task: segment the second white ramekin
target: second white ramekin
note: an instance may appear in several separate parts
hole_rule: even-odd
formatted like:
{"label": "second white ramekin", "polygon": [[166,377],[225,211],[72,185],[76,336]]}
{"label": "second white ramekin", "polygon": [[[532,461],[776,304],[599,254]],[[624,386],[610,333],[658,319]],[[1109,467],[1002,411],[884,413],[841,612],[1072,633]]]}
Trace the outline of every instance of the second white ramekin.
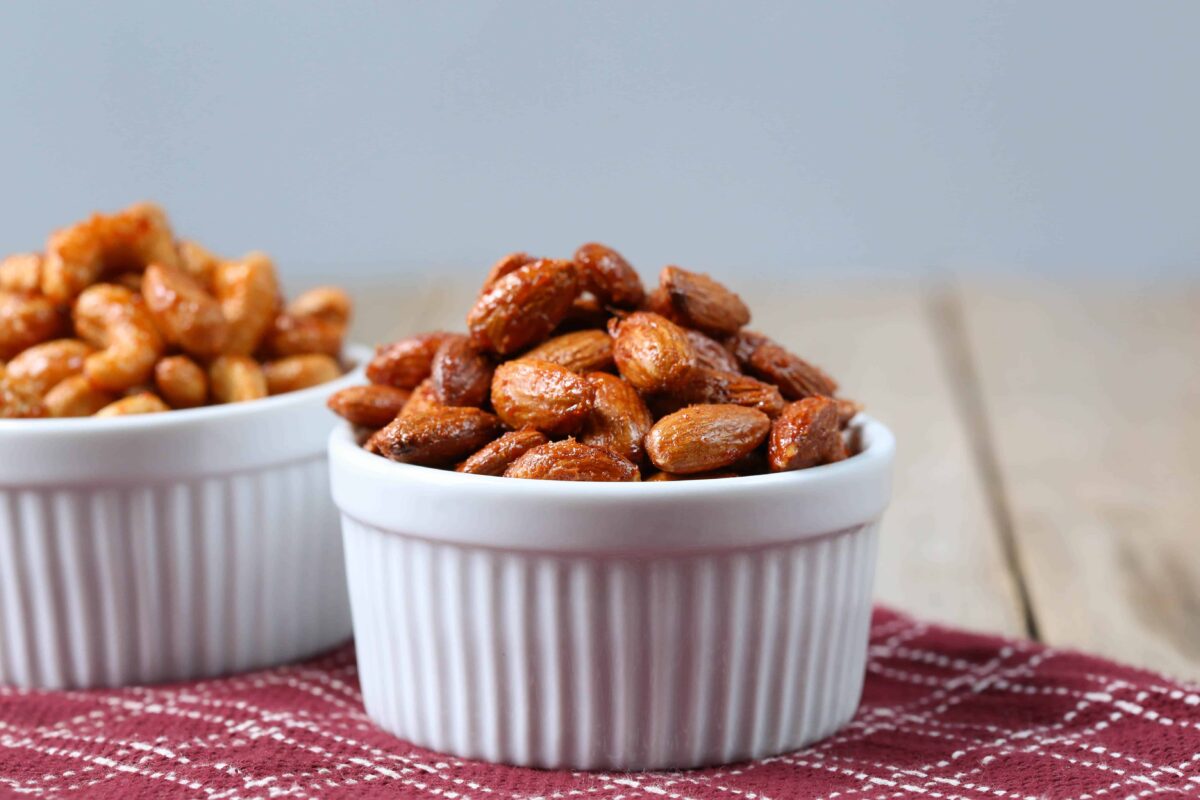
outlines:
{"label": "second white ramekin", "polygon": [[332,486],[342,517],[360,677],[367,711],[383,728],[416,744],[465,757],[548,768],[607,769],[681,768],[724,763],[789,751],[830,734],[849,720],[859,703],[864,675],[878,523],[888,499],[894,442],[886,427],[859,415],[862,452],[845,462],[797,472],[735,479],[647,484],[557,483],[466,475],[392,463],[357,448],[347,427],[336,429],[330,440]]}
{"label": "second white ramekin", "polygon": [[[39,688],[74,688],[149,683],[209,676],[289,661],[334,645],[351,634],[337,513],[329,497],[325,442],[335,419],[324,404],[334,390],[363,381],[361,367],[337,380],[317,387],[253,402],[123,418],[0,421],[0,683]],[[364,348],[350,348],[349,358],[361,365],[370,353]]]}

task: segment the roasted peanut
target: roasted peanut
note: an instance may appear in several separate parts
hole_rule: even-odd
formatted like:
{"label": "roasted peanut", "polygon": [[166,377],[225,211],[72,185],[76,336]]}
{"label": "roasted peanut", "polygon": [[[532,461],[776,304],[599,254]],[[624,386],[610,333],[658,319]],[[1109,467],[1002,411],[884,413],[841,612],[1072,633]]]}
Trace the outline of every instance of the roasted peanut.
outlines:
{"label": "roasted peanut", "polygon": [[230,329],[222,352],[231,355],[248,355],[256,351],[275,319],[279,306],[279,287],[273,263],[264,253],[253,252],[238,260],[221,262],[215,270],[213,279],[214,293]]}
{"label": "roasted peanut", "polygon": [[334,380],[342,374],[341,366],[334,358],[323,354],[308,354],[287,357],[265,363],[262,368],[266,381],[269,394],[274,395],[304,389]]}
{"label": "roasted peanut", "polygon": [[95,413],[95,417],[110,417],[141,414],[157,413],[169,411],[170,407],[154,394],[149,392],[143,392],[122,398],[102,408]]}
{"label": "roasted peanut", "polygon": [[47,416],[47,409],[40,398],[11,384],[6,378],[0,378],[0,418],[19,419],[39,418]]}
{"label": "roasted peanut", "polygon": [[456,471],[464,473],[501,476],[510,465],[529,450],[548,442],[547,436],[535,429],[523,429],[506,433],[483,447],[457,466]]}
{"label": "roasted peanut", "polygon": [[9,256],[0,260],[0,291],[12,292],[28,294],[40,293],[42,261],[42,255],[34,253],[22,253]]}
{"label": "roasted peanut", "polygon": [[584,288],[591,292],[601,303],[629,309],[638,308],[643,302],[645,294],[640,278],[631,265],[614,249],[598,243],[589,243],[580,247],[574,254],[574,260],[580,269]]}
{"label": "roasted peanut", "polygon": [[839,428],[838,406],[836,401],[826,397],[809,397],[786,405],[782,414],[772,425],[768,447],[768,460],[772,473],[801,469],[845,459],[846,452]]}
{"label": "roasted peanut", "polygon": [[208,396],[208,375],[196,362],[186,356],[179,355],[162,358],[155,366],[154,375],[155,385],[160,396],[172,407],[177,409],[197,407],[206,404]]}
{"label": "roasted peanut", "polygon": [[443,332],[432,332],[406,338],[377,348],[375,355],[366,368],[366,376],[371,383],[412,390],[431,375],[433,359],[444,340],[457,335]]}
{"label": "roasted peanut", "polygon": [[320,286],[299,294],[285,309],[289,315],[296,317],[309,317],[340,324],[344,326],[348,325],[352,312],[352,302],[348,294],[340,288],[331,286]]}
{"label": "roasted peanut", "polygon": [[481,349],[503,355],[510,354],[545,339],[566,316],[580,290],[576,266],[572,262],[544,259],[523,266],[501,278],[477,300],[466,319],[472,340]]}
{"label": "roasted peanut", "polygon": [[252,357],[238,355],[224,355],[214,360],[209,368],[209,378],[212,397],[219,403],[243,402],[262,398],[268,395],[267,383],[261,367]]}
{"label": "roasted peanut", "polygon": [[26,348],[51,339],[63,332],[63,317],[51,301],[42,296],[0,291],[0,359],[11,359]]}
{"label": "roasted peanut", "polygon": [[85,342],[75,339],[59,339],[32,346],[13,358],[7,365],[7,379],[14,385],[35,396],[42,396],[54,386],[67,378],[82,372],[85,359],[96,350]]}
{"label": "roasted peanut", "polygon": [[619,373],[637,389],[644,392],[670,391],[682,387],[691,379],[697,363],[696,355],[683,329],[661,316],[650,312],[637,312],[609,327],[615,327],[614,357]]}
{"label": "roasted peanut", "polygon": [[229,337],[229,327],[218,301],[195,279],[182,269],[153,264],[146,268],[142,282],[142,292],[147,309],[165,340],[200,358],[212,357],[222,352]]}
{"label": "roasted peanut", "polygon": [[760,411],[740,406],[728,405],[695,405],[666,416],[657,422],[646,437],[645,446],[652,463],[662,471],[678,474],[689,474],[724,469],[748,455],[764,441],[771,428],[771,420]]}
{"label": "roasted peanut", "polygon": [[162,209],[150,203],[138,203],[112,215],[94,214],[86,220],[52,234],[47,243],[42,273],[42,292],[53,301],[63,303],[71,301],[86,288],[110,275],[128,271],[140,272],[151,262],[171,267],[178,266],[178,255],[169,223]]}
{"label": "roasted peanut", "polygon": [[375,429],[385,426],[399,415],[412,394],[409,390],[377,385],[350,386],[333,394],[327,402],[328,407],[337,414],[355,425]]}
{"label": "roasted peanut", "polygon": [[636,464],[640,464],[644,453],[644,439],[654,424],[654,420],[638,392],[622,378],[607,373],[593,372],[585,376],[595,392],[592,408],[579,437],[581,442],[607,448]]}
{"label": "roasted peanut", "polygon": [[660,273],[660,287],[665,290],[673,308],[687,326],[712,335],[722,336],[735,333],[750,320],[749,310],[737,295],[705,274],[695,273],[669,265]]}
{"label": "roasted peanut", "polygon": [[591,329],[562,334],[546,341],[526,353],[522,358],[549,361],[580,373],[606,370],[613,367],[613,339],[606,331]]}
{"label": "roasted peanut", "polygon": [[496,416],[475,408],[455,408],[447,407],[416,415],[398,417],[381,430],[372,438],[379,453],[394,461],[426,465],[449,465],[475,451],[496,437],[501,429],[501,422]]}
{"label": "roasted peanut", "polygon": [[99,389],[92,384],[85,375],[80,374],[66,378],[51,388],[44,397],[44,403],[49,416],[58,418],[90,416],[119,399],[117,394]]}
{"label": "roasted peanut", "polygon": [[581,443],[568,439],[552,442],[530,449],[512,463],[504,473],[504,477],[530,479],[569,481],[622,482],[640,481],[640,472],[635,464],[606,448]]}
{"label": "roasted peanut", "polygon": [[577,431],[586,421],[591,410],[594,390],[586,379],[566,368],[546,361],[522,359],[503,363],[496,369],[491,388],[492,404],[500,418],[513,428],[532,427],[554,436],[562,436]]}
{"label": "roasted peanut", "polygon": [[101,350],[87,357],[84,368],[85,374],[99,388],[116,392],[147,382],[156,362],[163,353],[164,343],[150,315],[140,298],[125,288],[109,284],[98,284],[85,289],[76,300],[73,313],[76,331],[79,337]]}
{"label": "roasted peanut", "polygon": [[468,406],[481,407],[488,400],[494,367],[490,359],[463,335],[445,338],[432,361],[430,379],[434,395],[442,406]]}

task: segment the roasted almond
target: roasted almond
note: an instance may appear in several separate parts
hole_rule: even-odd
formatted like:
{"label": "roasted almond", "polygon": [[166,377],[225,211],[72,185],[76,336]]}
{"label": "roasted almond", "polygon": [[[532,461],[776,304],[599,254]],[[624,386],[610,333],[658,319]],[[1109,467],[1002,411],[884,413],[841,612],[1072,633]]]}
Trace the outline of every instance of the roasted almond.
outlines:
{"label": "roasted almond", "polygon": [[621,375],[639,391],[648,392],[670,391],[682,387],[691,378],[697,363],[696,355],[684,330],[660,315],[650,312],[636,312],[610,326],[614,329],[614,360]]}
{"label": "roasted almond", "polygon": [[724,404],[691,406],[664,417],[655,424],[646,438],[645,447],[652,463],[661,470],[676,474],[690,474],[723,469],[745,457],[763,442],[771,428],[771,422],[767,415],[757,410],[735,405]]}
{"label": "roasted almond", "polygon": [[837,391],[837,383],[817,367],[805,361],[774,342],[768,341],[756,346],[749,358],[750,371],[757,376],[778,386],[781,393],[787,400],[796,400],[811,396],[831,396]]}
{"label": "roasted almond", "polygon": [[330,409],[353,424],[369,428],[381,428],[396,418],[410,398],[412,393],[408,390],[388,386],[374,385],[350,386],[337,392],[330,397],[327,404]]}
{"label": "roasted almond", "polygon": [[433,389],[432,380],[427,378],[418,385],[412,392],[408,402],[402,407],[401,416],[411,416],[426,413],[442,407]]}
{"label": "roasted almond", "polygon": [[613,340],[607,331],[593,329],[577,331],[560,335],[546,341],[526,353],[522,358],[543,360],[558,364],[578,373],[606,370],[613,366]]}
{"label": "roasted almond", "polygon": [[695,330],[685,329],[686,334],[696,355],[698,367],[725,372],[739,372],[740,368],[738,362],[731,352],[715,340]]}
{"label": "roasted almond", "polygon": [[582,443],[606,447],[636,464],[641,463],[644,452],[644,440],[653,425],[653,418],[640,395],[630,384],[620,377],[608,373],[594,372],[585,376],[595,393],[591,412],[579,436]]}
{"label": "roasted almond", "polygon": [[574,260],[581,270],[584,288],[591,292],[601,303],[629,309],[637,308],[642,304],[645,294],[641,280],[634,268],[614,249],[598,243],[589,243],[579,247],[574,256]]}
{"label": "roasted almond", "polygon": [[494,415],[476,408],[446,407],[424,413],[397,417],[372,438],[380,454],[394,461],[431,466],[444,466],[455,462],[475,451],[496,437],[501,429],[500,420]]}
{"label": "roasted almond", "polygon": [[504,355],[513,353],[545,339],[566,316],[580,290],[576,266],[570,261],[542,259],[520,267],[501,278],[479,298],[467,317],[467,323],[473,342],[483,350]]}
{"label": "roasted almond", "polygon": [[512,463],[504,473],[504,477],[547,480],[572,481],[640,481],[640,473],[636,465],[606,448],[581,443],[568,439],[532,448]]}
{"label": "roasted almond", "polygon": [[523,429],[506,433],[483,447],[457,466],[456,471],[464,473],[501,476],[512,463],[530,449],[548,443],[547,436],[535,429]]}
{"label": "roasted almond", "polygon": [[430,380],[434,396],[441,405],[481,407],[488,400],[494,366],[490,358],[469,341],[466,336],[451,336],[443,341],[432,362]]}
{"label": "roasted almond", "polygon": [[692,272],[675,266],[667,266],[660,272],[660,287],[665,290],[673,308],[685,325],[716,336],[729,335],[735,333],[750,321],[750,312],[739,296],[705,274]]}
{"label": "roasted almond", "polygon": [[809,397],[787,405],[778,419],[772,425],[768,446],[768,460],[772,473],[801,469],[845,459],[846,453],[839,427],[838,403],[834,400],[826,397]]}
{"label": "roasted almond", "polygon": [[539,260],[524,252],[515,252],[504,256],[494,263],[490,269],[480,293],[487,292],[502,278],[521,267]]}
{"label": "roasted almond", "polygon": [[434,356],[442,343],[447,339],[456,335],[443,332],[432,332],[409,337],[389,344],[379,346],[374,357],[367,365],[366,376],[371,383],[406,389],[413,389],[430,375]]}
{"label": "roasted almond", "polygon": [[733,404],[757,409],[774,418],[781,412],[785,402],[780,392],[775,386],[737,372],[729,372],[701,368],[696,371],[692,379],[675,395],[679,400],[680,407],[696,404]]}
{"label": "roasted almond", "polygon": [[546,361],[534,359],[521,359],[501,364],[495,371],[491,389],[491,400],[496,412],[505,423],[514,428],[533,427],[552,436],[561,436],[575,432],[583,425],[591,410],[594,391],[591,384],[583,377],[565,367]]}

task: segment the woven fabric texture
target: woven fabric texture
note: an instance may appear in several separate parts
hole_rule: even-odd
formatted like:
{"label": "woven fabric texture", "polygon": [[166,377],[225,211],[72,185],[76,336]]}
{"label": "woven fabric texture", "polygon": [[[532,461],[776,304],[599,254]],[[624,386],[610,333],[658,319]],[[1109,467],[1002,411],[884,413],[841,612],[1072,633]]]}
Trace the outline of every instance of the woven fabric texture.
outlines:
{"label": "woven fabric texture", "polygon": [[862,707],[853,721],[836,735],[807,749],[755,762],[687,772],[629,773],[546,772],[467,761],[416,748],[375,728],[363,713],[351,645],[298,665],[188,684],[87,692],[28,692],[0,688],[0,796],[95,798],[383,798],[408,797],[521,799],[526,798],[671,798],[882,800],[886,798],[1111,798],[1200,797],[1200,688],[1086,655],[935,626],[880,608],[873,618],[870,657]]}

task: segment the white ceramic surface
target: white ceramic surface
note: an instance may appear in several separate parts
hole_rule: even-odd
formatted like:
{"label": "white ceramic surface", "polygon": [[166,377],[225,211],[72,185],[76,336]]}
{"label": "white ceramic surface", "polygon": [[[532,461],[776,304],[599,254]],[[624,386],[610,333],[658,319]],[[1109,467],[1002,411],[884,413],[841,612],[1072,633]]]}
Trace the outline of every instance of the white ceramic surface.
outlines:
{"label": "white ceramic surface", "polygon": [[[43,688],[72,688],[150,683],[215,675],[289,661],[331,646],[351,635],[336,511],[329,497],[325,443],[335,418],[324,406],[331,392],[363,381],[361,365],[336,381],[317,387],[248,403],[111,419],[0,420],[0,683]],[[347,353],[359,366],[370,352],[356,346]]]}
{"label": "white ceramic surface", "polygon": [[383,728],[414,743],[460,756],[548,768],[637,769],[701,766],[785,752],[828,735],[847,722],[859,704],[864,674],[878,523],[889,498],[894,439],[883,425],[859,415],[863,452],[844,462],[792,473],[723,480],[642,484],[560,483],[465,475],[392,463],[357,448],[346,426],[335,430],[330,440],[332,490],[342,518],[360,677],[367,711]]}

